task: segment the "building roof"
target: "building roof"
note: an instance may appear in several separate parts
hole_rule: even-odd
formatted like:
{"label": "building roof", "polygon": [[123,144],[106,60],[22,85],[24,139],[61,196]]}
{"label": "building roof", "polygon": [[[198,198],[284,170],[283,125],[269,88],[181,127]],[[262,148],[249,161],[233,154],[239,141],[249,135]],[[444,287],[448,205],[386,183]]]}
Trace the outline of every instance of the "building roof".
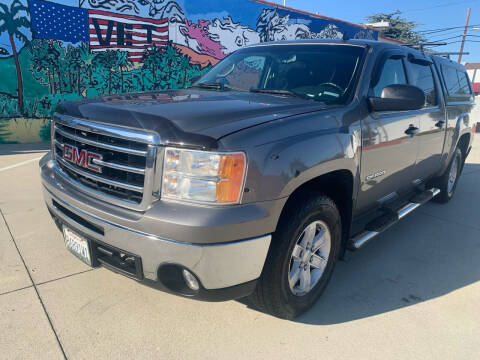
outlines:
{"label": "building roof", "polygon": [[471,70],[480,69],[480,63],[467,63],[466,62],[465,67],[467,70]]}

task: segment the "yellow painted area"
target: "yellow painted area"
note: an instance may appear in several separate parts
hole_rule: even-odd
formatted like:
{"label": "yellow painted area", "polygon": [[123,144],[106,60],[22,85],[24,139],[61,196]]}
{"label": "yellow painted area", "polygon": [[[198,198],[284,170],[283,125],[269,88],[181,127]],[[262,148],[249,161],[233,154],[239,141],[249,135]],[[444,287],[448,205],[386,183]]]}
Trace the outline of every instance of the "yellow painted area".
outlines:
{"label": "yellow painted area", "polygon": [[9,142],[28,143],[46,141],[40,137],[40,130],[46,126],[47,126],[50,120],[48,119],[22,118],[12,118],[7,120],[0,120],[5,125],[2,129],[6,135],[2,136],[2,141]]}

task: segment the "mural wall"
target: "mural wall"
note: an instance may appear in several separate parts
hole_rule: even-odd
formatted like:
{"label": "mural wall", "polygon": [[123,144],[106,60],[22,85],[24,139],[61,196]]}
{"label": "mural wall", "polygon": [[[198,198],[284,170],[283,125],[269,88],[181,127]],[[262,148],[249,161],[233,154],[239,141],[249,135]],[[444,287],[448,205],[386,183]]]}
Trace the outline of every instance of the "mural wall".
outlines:
{"label": "mural wall", "polygon": [[378,39],[377,33],[343,22],[312,16],[264,2],[248,0],[8,0],[1,0],[0,8],[0,143],[48,140],[50,132],[48,118],[59,101],[80,98],[131,92],[187,87],[193,78],[204,73],[230,53],[246,45],[268,41],[310,38],[340,38],[344,37]]}

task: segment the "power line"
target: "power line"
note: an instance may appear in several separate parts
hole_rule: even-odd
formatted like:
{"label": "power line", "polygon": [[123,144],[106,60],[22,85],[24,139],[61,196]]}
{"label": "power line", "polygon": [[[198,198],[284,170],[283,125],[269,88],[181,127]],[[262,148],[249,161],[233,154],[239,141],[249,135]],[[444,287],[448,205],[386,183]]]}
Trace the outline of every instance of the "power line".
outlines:
{"label": "power line", "polygon": [[[463,36],[463,34],[459,34],[461,35],[458,35],[446,38],[435,40],[436,42],[440,42],[453,39],[458,38]],[[472,35],[468,34],[465,36],[469,37],[480,38],[480,35]]]}
{"label": "power line", "polygon": [[461,33],[464,31],[460,29],[457,30],[449,31],[448,31],[440,33],[436,33],[427,37],[432,38],[446,36],[448,36],[459,33],[461,36]]}
{"label": "power line", "polygon": [[[449,27],[434,29],[427,30],[423,30],[417,31],[420,33],[424,33],[424,34],[441,32],[450,30],[459,29],[463,29],[466,27],[463,25],[461,26],[457,26]],[[477,27],[479,27],[480,25],[480,24],[475,24],[473,25],[469,25],[468,28]]]}
{"label": "power line", "polygon": [[402,13],[416,12],[429,10],[437,8],[441,8],[446,7],[460,5],[467,3],[479,1],[477,0],[466,0],[462,1],[459,1],[441,4],[433,5],[428,7],[413,9],[402,11]]}

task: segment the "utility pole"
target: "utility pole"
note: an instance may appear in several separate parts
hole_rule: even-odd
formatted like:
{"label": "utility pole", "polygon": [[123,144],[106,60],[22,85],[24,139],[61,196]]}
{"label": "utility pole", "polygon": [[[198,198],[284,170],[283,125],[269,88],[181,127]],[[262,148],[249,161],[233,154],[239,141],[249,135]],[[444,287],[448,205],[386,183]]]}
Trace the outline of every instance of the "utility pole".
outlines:
{"label": "utility pole", "polygon": [[465,43],[468,27],[470,16],[471,8],[468,8],[467,13],[465,25],[464,32],[462,39],[459,56],[458,57],[458,62],[460,63],[461,61]]}

